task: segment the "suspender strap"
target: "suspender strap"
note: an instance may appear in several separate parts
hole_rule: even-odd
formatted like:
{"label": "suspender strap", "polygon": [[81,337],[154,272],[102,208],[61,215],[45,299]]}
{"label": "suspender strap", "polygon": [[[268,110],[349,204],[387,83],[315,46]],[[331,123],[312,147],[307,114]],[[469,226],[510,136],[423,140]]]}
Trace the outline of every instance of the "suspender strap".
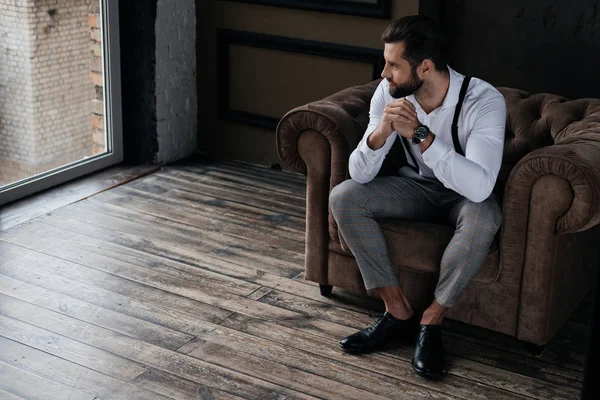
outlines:
{"label": "suspender strap", "polygon": [[402,141],[406,149],[406,150],[410,156],[412,161],[414,165],[414,167],[409,165],[414,171],[418,173],[419,172],[419,168],[415,157],[411,150],[411,148],[409,145],[408,141],[405,137],[401,136]]}
{"label": "suspender strap", "polygon": [[[456,152],[465,157],[465,155],[460,145],[458,138],[458,121],[460,114],[461,110],[471,77],[465,77],[462,84],[457,105],[456,104],[455,112],[451,129],[452,133],[452,137],[454,146]],[[415,167],[411,166],[418,174],[419,168],[416,159],[412,151],[407,139],[405,137],[401,137],[402,141],[407,152],[410,156]]]}
{"label": "suspender strap", "polygon": [[471,77],[465,77],[462,84],[457,105],[456,105],[454,117],[451,129],[452,129],[452,137],[455,150],[457,153],[463,156],[465,155],[460,145],[458,138],[458,121],[460,114],[461,110]]}

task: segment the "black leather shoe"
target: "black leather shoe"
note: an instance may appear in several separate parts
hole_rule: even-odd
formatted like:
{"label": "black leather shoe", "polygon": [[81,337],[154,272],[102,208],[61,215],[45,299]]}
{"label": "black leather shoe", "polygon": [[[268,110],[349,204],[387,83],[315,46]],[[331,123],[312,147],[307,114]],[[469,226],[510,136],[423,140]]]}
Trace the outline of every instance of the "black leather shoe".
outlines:
{"label": "black leather shoe", "polygon": [[430,378],[438,378],[442,376],[445,362],[442,338],[442,325],[421,325],[416,341],[415,353],[412,362],[413,369],[418,375]]}
{"label": "black leather shoe", "polygon": [[418,328],[418,320],[416,314],[407,320],[401,320],[394,317],[386,311],[374,324],[352,335],[345,338],[339,342],[341,348],[350,353],[359,354],[372,352],[382,348],[387,344],[397,339],[413,342]]}

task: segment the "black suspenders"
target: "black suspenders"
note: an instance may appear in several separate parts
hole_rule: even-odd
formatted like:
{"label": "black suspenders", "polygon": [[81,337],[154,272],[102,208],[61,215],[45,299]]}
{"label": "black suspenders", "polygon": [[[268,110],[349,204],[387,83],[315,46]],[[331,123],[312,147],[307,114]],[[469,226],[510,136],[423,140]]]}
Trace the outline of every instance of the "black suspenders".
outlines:
{"label": "black suspenders", "polygon": [[[465,155],[460,145],[458,137],[458,121],[460,114],[461,110],[471,77],[465,77],[462,84],[461,89],[459,93],[459,98],[455,110],[453,121],[451,128],[453,142],[455,150],[457,153],[463,156]],[[411,150],[411,149],[407,140],[405,137],[401,137],[404,145],[415,167],[410,166],[418,173],[418,165],[415,157]]]}
{"label": "black suspenders", "polygon": [[413,153],[412,152],[407,140],[404,136],[401,136],[401,138],[408,153],[409,154],[414,165],[415,166],[409,165],[409,167],[410,167],[416,172],[418,173],[419,170],[417,162],[415,157]]}
{"label": "black suspenders", "polygon": [[452,125],[452,137],[455,150],[457,153],[463,156],[465,155],[460,145],[458,138],[458,121],[460,114],[461,110],[471,77],[465,77],[460,91],[459,96],[458,102],[456,106],[454,117]]}

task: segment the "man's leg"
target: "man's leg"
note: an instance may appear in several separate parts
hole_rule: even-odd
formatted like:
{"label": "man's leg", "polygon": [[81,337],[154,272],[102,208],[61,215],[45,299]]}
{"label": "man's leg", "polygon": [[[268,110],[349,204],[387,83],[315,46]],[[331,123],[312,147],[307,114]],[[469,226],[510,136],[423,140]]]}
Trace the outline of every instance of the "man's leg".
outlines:
{"label": "man's leg", "polygon": [[[464,198],[451,208],[448,217],[450,223],[455,226],[456,230],[454,235],[446,249],[441,260],[440,275],[435,293],[436,302],[445,309],[451,308],[463,293],[468,285],[479,271],[487,258],[491,244],[501,225],[502,216],[500,207],[495,198],[491,197],[480,203],[475,203]],[[432,313],[430,318],[435,319],[437,313]]]}
{"label": "man's leg", "polygon": [[[377,178],[366,184],[361,184],[348,180],[334,188],[330,195],[330,208],[343,237],[357,261],[366,289],[377,289],[386,306],[386,314],[370,328],[369,335],[362,331],[343,340],[340,344],[345,350],[360,352],[372,351],[385,344],[386,340],[403,328],[401,321],[411,320],[414,313],[400,287],[388,252],[387,243],[375,218],[389,218],[431,220],[435,218],[435,205],[418,183],[403,177]],[[407,333],[412,327],[404,326]]]}
{"label": "man's leg", "polygon": [[445,312],[452,307],[481,268],[486,260],[491,244],[500,226],[502,218],[500,207],[492,195],[482,203],[475,203],[463,198],[451,207],[448,215],[449,221],[456,229],[455,234],[446,249],[441,260],[440,275],[435,293],[435,299],[424,313],[421,322],[421,328],[413,361],[413,366],[417,372],[426,375],[440,373],[443,366],[443,350],[441,342],[441,326]]}

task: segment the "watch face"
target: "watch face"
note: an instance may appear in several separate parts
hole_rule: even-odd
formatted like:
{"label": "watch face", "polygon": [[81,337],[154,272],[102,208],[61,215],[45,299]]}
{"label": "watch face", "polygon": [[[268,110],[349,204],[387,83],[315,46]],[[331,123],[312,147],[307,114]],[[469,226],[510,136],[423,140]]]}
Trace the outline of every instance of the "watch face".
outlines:
{"label": "watch face", "polygon": [[422,141],[422,140],[426,139],[430,132],[428,127],[423,125],[421,125],[415,129],[415,135],[418,139]]}

